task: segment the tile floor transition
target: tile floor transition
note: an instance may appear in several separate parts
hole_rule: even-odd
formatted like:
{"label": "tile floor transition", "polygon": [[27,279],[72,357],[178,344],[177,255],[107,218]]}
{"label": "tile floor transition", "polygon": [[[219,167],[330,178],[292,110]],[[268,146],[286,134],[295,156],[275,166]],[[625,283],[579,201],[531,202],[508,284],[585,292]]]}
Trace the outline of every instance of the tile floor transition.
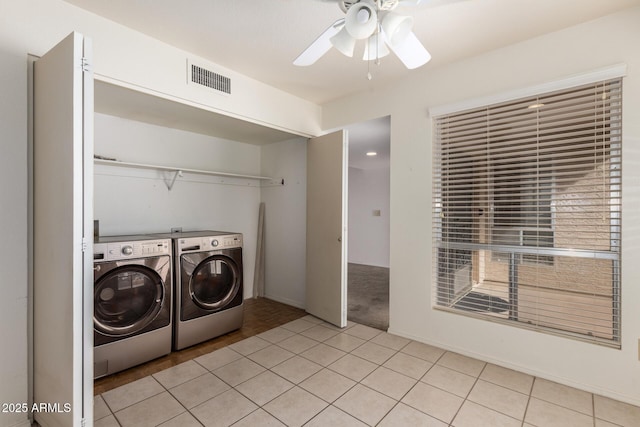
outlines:
{"label": "tile floor transition", "polygon": [[311,316],[307,316],[95,396],[94,407],[95,427],[196,426],[418,426],[497,427],[501,426],[584,427],[640,426],[640,408],[460,355],[351,322],[346,329],[341,330]]}

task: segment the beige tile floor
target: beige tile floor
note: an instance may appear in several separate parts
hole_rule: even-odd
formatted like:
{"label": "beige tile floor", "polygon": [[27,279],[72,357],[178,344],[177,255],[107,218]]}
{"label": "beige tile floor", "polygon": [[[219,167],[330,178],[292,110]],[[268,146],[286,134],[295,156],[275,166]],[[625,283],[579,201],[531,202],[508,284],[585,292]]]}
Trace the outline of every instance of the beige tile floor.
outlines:
{"label": "beige tile floor", "polygon": [[276,328],[94,397],[95,427],[196,426],[430,426],[482,427],[487,426],[555,427],[587,426],[591,427],[640,426],[640,408],[477,360],[393,335],[359,324],[349,323],[348,328],[340,330],[311,316],[307,316]]}

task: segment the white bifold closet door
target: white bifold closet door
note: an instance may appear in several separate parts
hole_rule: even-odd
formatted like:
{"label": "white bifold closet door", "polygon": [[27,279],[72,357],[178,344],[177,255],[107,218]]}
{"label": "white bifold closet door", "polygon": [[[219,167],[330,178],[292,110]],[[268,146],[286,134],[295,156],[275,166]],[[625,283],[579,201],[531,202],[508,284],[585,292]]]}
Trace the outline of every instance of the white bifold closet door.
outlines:
{"label": "white bifold closet door", "polygon": [[35,420],[44,426],[78,427],[91,424],[93,416],[93,262],[92,257],[93,227],[93,75],[89,68],[92,61],[90,40],[77,33],[73,33],[35,62],[33,94],[33,260],[34,264],[33,291],[33,403],[43,409],[33,413]]}
{"label": "white bifold closet door", "polygon": [[345,327],[347,322],[347,257],[348,143],[347,131],[343,130],[308,140],[307,148],[307,228],[306,259],[306,311],[311,314],[339,327]]}

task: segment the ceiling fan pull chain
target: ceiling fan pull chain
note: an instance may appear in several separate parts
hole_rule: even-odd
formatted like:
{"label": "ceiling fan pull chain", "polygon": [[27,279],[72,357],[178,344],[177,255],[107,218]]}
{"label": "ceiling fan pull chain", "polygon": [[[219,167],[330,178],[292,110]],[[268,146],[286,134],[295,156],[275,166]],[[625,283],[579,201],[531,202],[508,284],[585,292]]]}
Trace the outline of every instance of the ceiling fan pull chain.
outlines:
{"label": "ceiling fan pull chain", "polygon": [[[369,48],[367,51],[367,57],[368,55],[367,62],[367,78],[370,82],[372,79],[372,75],[370,71],[371,57],[371,48],[370,50],[371,44],[371,38],[376,36],[376,34],[372,35],[370,38],[366,40],[367,46]],[[377,55],[377,38],[376,40],[376,57]]]}
{"label": "ceiling fan pull chain", "polygon": [[376,40],[376,65],[380,65],[381,61],[380,60],[380,24],[378,24],[377,30],[375,34]]}

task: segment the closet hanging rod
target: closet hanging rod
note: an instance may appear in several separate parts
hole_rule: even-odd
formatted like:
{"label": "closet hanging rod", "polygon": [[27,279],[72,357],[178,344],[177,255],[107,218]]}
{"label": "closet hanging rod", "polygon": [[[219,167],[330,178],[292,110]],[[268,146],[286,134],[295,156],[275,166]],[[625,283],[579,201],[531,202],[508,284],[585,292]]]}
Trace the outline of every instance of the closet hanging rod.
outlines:
{"label": "closet hanging rod", "polygon": [[272,178],[268,177],[249,175],[223,172],[204,170],[155,165],[122,161],[102,159],[95,158],[93,163],[97,164],[147,169],[154,169],[164,171],[175,172],[176,174],[185,173],[202,174],[207,175],[227,177],[238,178],[262,180],[271,180]]}

